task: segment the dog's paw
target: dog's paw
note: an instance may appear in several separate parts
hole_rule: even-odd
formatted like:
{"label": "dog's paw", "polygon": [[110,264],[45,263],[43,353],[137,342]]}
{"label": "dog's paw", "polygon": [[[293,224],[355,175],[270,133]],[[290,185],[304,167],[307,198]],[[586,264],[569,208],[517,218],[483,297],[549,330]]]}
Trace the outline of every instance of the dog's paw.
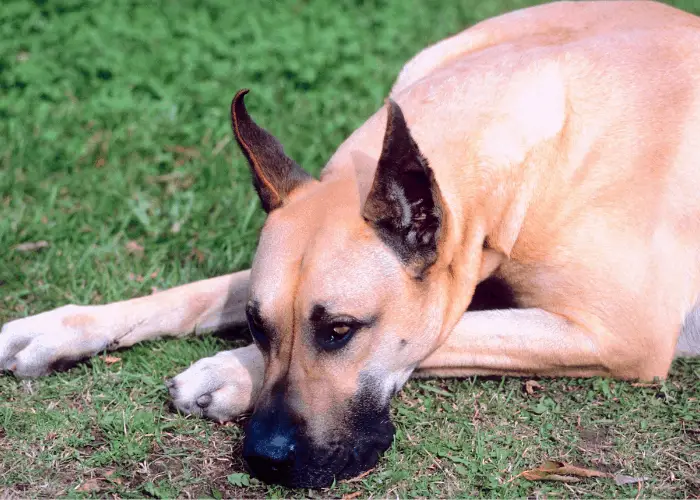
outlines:
{"label": "dog's paw", "polygon": [[105,349],[109,343],[108,335],[97,326],[97,311],[100,306],[82,306],[68,305],[47,312],[10,322],[4,325],[0,331],[0,372],[9,371],[20,377],[36,377],[48,374],[52,371],[70,366],[77,361],[93,355]]}
{"label": "dog's paw", "polygon": [[219,353],[212,357],[202,359],[180,374],[166,382],[175,407],[183,413],[201,416],[220,422],[229,421],[252,408],[263,381],[264,362],[259,350],[254,344],[238,349]]}

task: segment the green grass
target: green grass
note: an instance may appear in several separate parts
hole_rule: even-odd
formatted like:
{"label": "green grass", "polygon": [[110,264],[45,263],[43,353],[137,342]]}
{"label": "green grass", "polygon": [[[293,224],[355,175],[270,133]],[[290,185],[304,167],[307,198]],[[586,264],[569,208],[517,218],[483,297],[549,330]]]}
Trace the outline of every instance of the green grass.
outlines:
{"label": "green grass", "polygon": [[[483,18],[528,4],[519,0],[300,2],[230,2],[222,0],[164,2],[74,0],[52,1],[4,0],[0,9],[0,323],[68,303],[105,303],[244,268],[250,263],[263,218],[244,161],[231,140],[227,108],[237,88],[252,88],[248,106],[258,121],[278,135],[293,158],[316,174],[340,142],[380,106],[400,66],[421,48]],[[518,379],[411,382],[393,405],[398,437],[375,471],[360,481],[339,484],[325,492],[291,491],[247,481],[239,453],[241,428],[181,416],[169,411],[163,381],[201,357],[230,346],[222,339],[208,337],[146,344],[118,353],[123,361],[109,365],[99,358],[65,373],[30,382],[0,375],[0,491],[25,497],[97,495],[142,496],[339,496],[356,492],[384,496],[636,496],[637,485],[617,487],[609,480],[588,480],[573,484],[532,483],[513,476],[550,458],[634,476],[649,476],[641,496],[683,497],[700,495],[700,361],[677,362],[667,383],[650,389],[604,380],[545,380],[542,394],[527,395]],[[40,251],[24,253],[13,250],[17,244],[42,240],[50,244]],[[130,240],[144,246],[143,256],[127,251]]]}

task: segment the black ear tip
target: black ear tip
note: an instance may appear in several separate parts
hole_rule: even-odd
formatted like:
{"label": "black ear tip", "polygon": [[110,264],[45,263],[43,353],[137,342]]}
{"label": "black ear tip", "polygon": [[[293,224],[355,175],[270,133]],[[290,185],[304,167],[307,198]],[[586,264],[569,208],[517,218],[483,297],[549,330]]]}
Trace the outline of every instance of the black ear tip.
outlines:
{"label": "black ear tip", "polygon": [[[389,97],[386,100],[388,110],[387,123],[392,125],[405,123],[405,119],[401,108],[396,101]],[[391,126],[392,130],[395,126]]]}
{"label": "black ear tip", "polygon": [[387,110],[390,115],[394,114],[397,108],[400,109],[398,105],[392,98],[389,97],[385,99],[385,103],[387,107]]}
{"label": "black ear tip", "polygon": [[245,113],[244,97],[249,91],[249,89],[245,88],[239,90],[235,95],[232,100],[231,105],[231,111],[232,119],[236,117],[237,113],[241,112]]}
{"label": "black ear tip", "polygon": [[249,90],[250,89],[244,88],[238,91],[234,97],[234,99],[232,100],[236,101],[243,98],[248,92],[249,94]]}

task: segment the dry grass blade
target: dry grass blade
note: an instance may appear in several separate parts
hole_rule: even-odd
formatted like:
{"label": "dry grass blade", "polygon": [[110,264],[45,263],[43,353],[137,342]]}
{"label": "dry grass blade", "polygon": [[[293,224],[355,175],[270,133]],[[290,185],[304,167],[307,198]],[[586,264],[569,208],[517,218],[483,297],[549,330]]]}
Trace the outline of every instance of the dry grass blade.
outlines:
{"label": "dry grass blade", "polygon": [[44,240],[39,240],[41,241],[23,243],[15,246],[14,249],[19,252],[25,252],[36,251],[45,248],[49,246],[48,242]]}

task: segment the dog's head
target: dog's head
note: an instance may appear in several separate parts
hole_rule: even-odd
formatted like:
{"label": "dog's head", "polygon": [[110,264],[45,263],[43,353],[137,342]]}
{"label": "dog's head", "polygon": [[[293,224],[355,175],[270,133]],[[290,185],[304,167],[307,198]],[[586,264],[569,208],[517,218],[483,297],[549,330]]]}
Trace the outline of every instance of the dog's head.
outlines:
{"label": "dog's head", "polygon": [[390,397],[400,389],[419,362],[432,352],[443,334],[464,310],[464,304],[453,307],[456,278],[442,246],[450,219],[434,175],[411,136],[398,104],[388,101],[386,135],[371,186],[364,195],[353,177],[336,176],[317,181],[286,156],[279,142],[250,118],[243,103],[246,91],[240,91],[232,102],[232,121],[235,136],[250,165],[254,184],[267,214],[253,265],[247,315],[250,330],[266,361],[264,384],[246,432],[243,455],[253,473],[266,481],[301,487],[320,487],[371,468],[392,442],[394,428],[389,419]]}

